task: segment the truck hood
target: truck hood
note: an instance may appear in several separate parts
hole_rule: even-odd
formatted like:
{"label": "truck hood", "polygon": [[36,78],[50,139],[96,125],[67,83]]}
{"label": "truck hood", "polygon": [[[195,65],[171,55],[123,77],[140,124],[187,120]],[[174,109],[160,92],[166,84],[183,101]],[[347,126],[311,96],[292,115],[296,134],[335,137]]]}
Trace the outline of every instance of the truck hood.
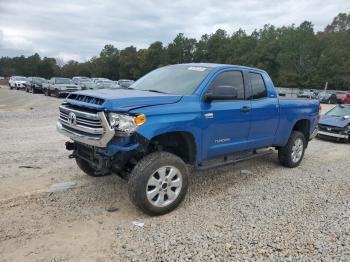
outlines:
{"label": "truck hood", "polygon": [[75,92],[69,95],[66,100],[69,104],[77,105],[93,109],[118,112],[129,111],[133,109],[155,105],[171,104],[179,101],[183,96],[177,95],[164,94],[146,91],[127,89],[101,89],[97,90],[86,90],[78,92]]}
{"label": "truck hood", "polygon": [[319,121],[319,124],[324,125],[326,125],[338,127],[345,127],[350,124],[350,118],[339,117],[335,116],[330,116],[324,115],[324,117],[323,115]]}

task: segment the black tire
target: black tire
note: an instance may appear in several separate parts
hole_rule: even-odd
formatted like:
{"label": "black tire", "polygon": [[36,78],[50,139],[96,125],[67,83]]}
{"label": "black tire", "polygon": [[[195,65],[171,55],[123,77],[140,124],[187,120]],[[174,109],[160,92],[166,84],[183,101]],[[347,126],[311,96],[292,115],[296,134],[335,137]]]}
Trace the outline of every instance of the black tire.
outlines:
{"label": "black tire", "polygon": [[[288,167],[293,168],[299,166],[303,158],[305,151],[307,143],[306,139],[303,133],[298,131],[292,131],[292,132],[287,143],[284,147],[279,148],[278,153],[279,160],[282,165]],[[301,139],[302,143],[302,149],[300,158],[296,161],[294,161],[292,155],[293,151],[293,147],[297,139]]]}
{"label": "black tire", "polygon": [[101,175],[102,174],[96,174],[94,168],[90,166],[88,162],[84,160],[79,158],[75,158],[77,164],[80,169],[86,174],[93,177],[98,177],[105,176],[105,174]]}
{"label": "black tire", "polygon": [[[167,152],[160,151],[158,152],[152,153],[146,156],[137,163],[130,174],[128,182],[128,188],[129,196],[134,205],[141,209],[144,212],[152,216],[162,215],[170,212],[176,208],[181,203],[187,192],[188,186],[188,170],[186,165],[182,159],[175,155]],[[151,176],[155,174],[157,170],[163,167],[167,167],[169,166],[175,167],[180,172],[182,180],[182,185],[176,198],[166,206],[160,207],[153,204],[148,200],[146,192],[147,190],[147,184]],[[167,195],[166,190],[163,194]],[[168,190],[172,190],[171,186]]]}

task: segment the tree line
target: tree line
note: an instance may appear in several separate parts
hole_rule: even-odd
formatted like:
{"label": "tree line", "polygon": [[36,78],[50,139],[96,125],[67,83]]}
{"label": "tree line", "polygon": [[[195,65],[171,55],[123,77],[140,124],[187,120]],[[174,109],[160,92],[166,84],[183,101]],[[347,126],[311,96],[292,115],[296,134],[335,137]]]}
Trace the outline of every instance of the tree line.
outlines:
{"label": "tree line", "polygon": [[55,76],[71,77],[75,76],[104,77],[115,80],[122,78],[137,79],[155,68],[170,64],[194,62],[204,62],[233,64],[257,67],[267,71],[277,86],[308,88],[322,88],[327,81],[329,88],[336,89],[350,90],[350,14],[340,13],[333,20],[323,31],[315,32],[312,22],[305,21],[298,26],[293,25],[280,27],[276,27],[272,25],[265,25],[262,29],[254,30],[250,35],[241,29],[230,34],[224,30],[220,29],[211,34],[204,34],[199,40],[187,37],[182,33],[178,34],[172,42],[166,45],[159,41],[154,42],[146,49],[138,49],[132,45],[121,50],[111,45],[105,45],[100,54],[85,62],[70,61],[62,65],[58,59],[45,57],[41,58],[37,53],[31,56],[7,57],[0,58],[0,76],[22,75],[27,76],[39,76],[47,78]]}

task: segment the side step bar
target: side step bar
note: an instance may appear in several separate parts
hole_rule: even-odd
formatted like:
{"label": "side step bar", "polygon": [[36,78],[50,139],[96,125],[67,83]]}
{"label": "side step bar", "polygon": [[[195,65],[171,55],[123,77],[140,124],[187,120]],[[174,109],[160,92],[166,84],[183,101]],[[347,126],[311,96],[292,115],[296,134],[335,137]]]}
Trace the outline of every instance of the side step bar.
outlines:
{"label": "side step bar", "polygon": [[252,151],[251,154],[244,156],[240,158],[229,160],[225,160],[228,157],[224,157],[224,160],[220,162],[218,163],[206,165],[200,165],[196,167],[196,170],[205,170],[209,169],[223,166],[237,163],[243,161],[252,159],[264,156],[269,155],[273,153],[273,149],[269,149],[261,152]]}

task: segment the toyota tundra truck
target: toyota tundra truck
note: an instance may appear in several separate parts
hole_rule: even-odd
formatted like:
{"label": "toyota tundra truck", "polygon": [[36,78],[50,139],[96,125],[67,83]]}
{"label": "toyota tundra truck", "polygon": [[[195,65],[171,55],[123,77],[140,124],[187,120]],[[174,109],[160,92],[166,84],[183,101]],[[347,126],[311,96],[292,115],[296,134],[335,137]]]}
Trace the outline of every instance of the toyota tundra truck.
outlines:
{"label": "toyota tundra truck", "polygon": [[258,69],[240,66],[216,64],[198,64],[194,63],[165,66],[150,72],[126,89],[106,90],[87,90],[69,94],[59,109],[58,131],[70,139],[66,144],[66,149],[72,151],[69,158],[74,158],[78,167],[89,176],[100,176],[116,174],[127,180],[129,196],[132,202],[148,215],[160,215],[170,212],[178,206],[187,192],[190,170],[212,168],[258,157],[278,151],[278,158],[282,165],[291,168],[297,167],[301,162],[309,142],[316,134],[320,108],[318,100],[286,99],[279,99],[272,81],[266,72]]}

